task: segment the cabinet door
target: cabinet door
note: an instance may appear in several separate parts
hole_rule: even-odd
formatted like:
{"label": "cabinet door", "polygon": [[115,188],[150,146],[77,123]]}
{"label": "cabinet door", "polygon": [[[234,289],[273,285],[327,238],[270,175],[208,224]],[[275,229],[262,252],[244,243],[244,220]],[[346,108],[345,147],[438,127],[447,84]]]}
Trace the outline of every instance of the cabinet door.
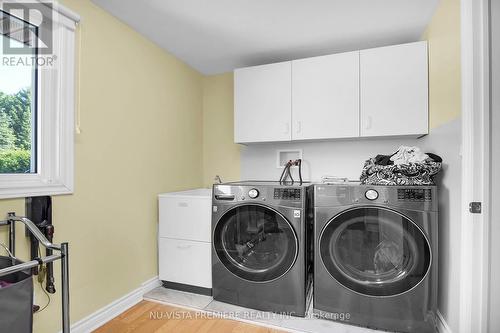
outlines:
{"label": "cabinet door", "polygon": [[235,105],[234,118],[234,138],[236,143],[283,141],[291,141],[291,62],[283,62],[274,64],[238,69],[234,71],[234,101]]}
{"label": "cabinet door", "polygon": [[292,61],[292,140],[324,139],[352,137],[359,137],[359,51],[337,54]]}
{"label": "cabinet door", "polygon": [[211,271],[211,243],[192,241],[164,238],[159,238],[159,276],[160,280],[208,288],[212,288]]}
{"label": "cabinet door", "polygon": [[428,134],[428,75],[427,42],[418,42],[406,44],[360,51],[360,63],[361,103],[360,107],[361,113],[361,136],[415,135]]}
{"label": "cabinet door", "polygon": [[179,239],[193,240],[207,242],[211,241],[211,198],[190,198],[179,196],[174,196],[170,197],[159,197],[159,233],[160,237],[165,237]]}

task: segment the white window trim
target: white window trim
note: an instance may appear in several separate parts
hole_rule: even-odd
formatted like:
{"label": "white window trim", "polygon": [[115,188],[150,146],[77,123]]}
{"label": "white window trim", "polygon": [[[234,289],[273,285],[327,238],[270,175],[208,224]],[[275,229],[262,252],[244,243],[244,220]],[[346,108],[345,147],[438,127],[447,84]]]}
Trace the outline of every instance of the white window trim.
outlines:
{"label": "white window trim", "polygon": [[75,60],[76,56],[75,33],[77,24],[80,19],[78,15],[54,2],[53,23],[53,55],[57,56],[53,67],[38,67],[37,129],[38,133],[37,148],[37,172],[30,174],[0,174],[0,199],[9,198],[49,195],[71,194],[74,190],[74,140],[75,88]]}

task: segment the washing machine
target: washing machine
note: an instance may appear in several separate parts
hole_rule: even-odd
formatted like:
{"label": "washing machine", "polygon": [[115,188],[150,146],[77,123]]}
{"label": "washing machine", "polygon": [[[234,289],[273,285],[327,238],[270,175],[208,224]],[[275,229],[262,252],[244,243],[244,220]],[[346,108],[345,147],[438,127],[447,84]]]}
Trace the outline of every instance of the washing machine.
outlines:
{"label": "washing machine", "polygon": [[436,186],[368,186],[357,184],[343,185],[315,185],[313,199],[315,244],[313,312],[318,317],[371,328],[399,332],[435,332],[436,322],[437,293],[438,207]]}
{"label": "washing machine", "polygon": [[212,229],[213,246],[212,265],[213,296],[215,300],[263,311],[268,311],[298,316],[304,316],[306,312],[308,295],[312,272],[307,246],[313,247],[312,223],[308,224],[306,216],[306,185],[285,185],[275,182],[239,182],[235,183],[218,184],[213,186]]}

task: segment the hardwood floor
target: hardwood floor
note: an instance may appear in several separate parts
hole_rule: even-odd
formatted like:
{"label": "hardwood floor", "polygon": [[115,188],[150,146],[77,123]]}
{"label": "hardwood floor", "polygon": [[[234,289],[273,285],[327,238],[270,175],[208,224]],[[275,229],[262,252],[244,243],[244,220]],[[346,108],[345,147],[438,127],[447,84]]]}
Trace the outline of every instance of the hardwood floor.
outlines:
{"label": "hardwood floor", "polygon": [[94,331],[94,333],[151,333],[155,332],[198,333],[281,333],[285,331],[244,323],[235,320],[216,318],[207,313],[188,310],[152,302],[142,301],[141,302],[107,323],[103,326]]}

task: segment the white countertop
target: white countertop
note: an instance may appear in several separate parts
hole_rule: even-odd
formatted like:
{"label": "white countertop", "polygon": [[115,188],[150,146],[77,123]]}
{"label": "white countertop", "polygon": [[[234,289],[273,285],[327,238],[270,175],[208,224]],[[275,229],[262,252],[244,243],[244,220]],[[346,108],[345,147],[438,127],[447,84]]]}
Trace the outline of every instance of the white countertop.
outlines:
{"label": "white countertop", "polygon": [[212,196],[212,189],[208,188],[197,188],[199,189],[194,189],[190,190],[175,192],[162,193],[157,196],[162,197],[182,197],[187,198],[185,197],[194,198],[211,198]]}

